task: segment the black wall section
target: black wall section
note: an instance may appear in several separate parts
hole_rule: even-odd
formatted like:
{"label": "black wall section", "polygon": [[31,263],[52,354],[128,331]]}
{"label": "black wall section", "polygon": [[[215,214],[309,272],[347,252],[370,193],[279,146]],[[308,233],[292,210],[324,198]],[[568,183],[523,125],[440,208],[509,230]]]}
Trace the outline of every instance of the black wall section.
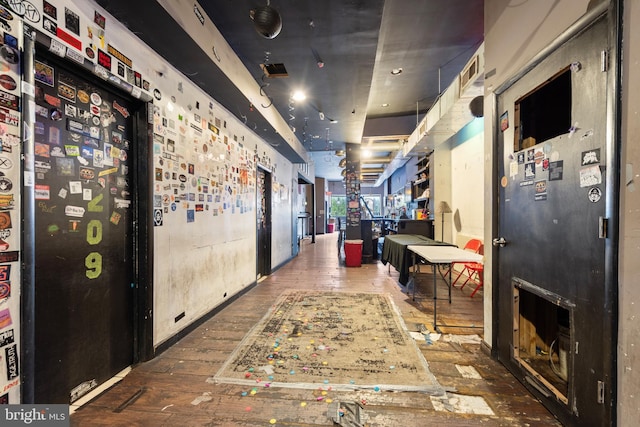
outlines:
{"label": "black wall section", "polygon": [[[530,92],[569,64],[578,61],[583,67],[571,72],[572,122],[579,123],[592,132],[576,141],[570,132],[540,142],[536,146],[513,153],[513,141],[507,132],[497,132],[498,159],[497,172],[504,179],[498,194],[498,237],[507,242],[496,249],[496,276],[494,280],[494,297],[497,319],[497,357],[566,425],[611,425],[615,422],[616,381],[617,257],[619,239],[617,226],[620,174],[619,161],[618,83],[617,62],[612,60],[608,70],[602,68],[601,52],[608,51],[618,38],[615,29],[616,12],[605,14],[607,5],[603,3],[592,15],[587,15],[561,36],[511,80],[497,90],[496,117],[513,107],[520,94]],[[560,376],[554,371],[544,372],[553,352],[557,353],[564,337],[567,369]],[[509,155],[518,163],[510,165]]]}
{"label": "black wall section", "polygon": [[261,277],[271,274],[271,254],[272,224],[271,211],[272,177],[271,173],[259,167],[257,169],[257,259],[257,274]]}
{"label": "black wall section", "polygon": [[[35,204],[33,183],[25,185],[23,174],[22,193],[22,213],[23,217],[22,230],[22,273],[21,296],[21,337],[22,341],[21,350],[22,377],[21,381],[22,403],[34,403],[35,371],[35,239],[34,208]],[[24,72],[23,81],[27,84],[34,86],[34,75],[33,70],[35,51],[35,39],[25,32],[24,41],[23,68]],[[34,138],[33,133],[29,133],[28,137],[23,140],[23,169],[28,174],[34,174]],[[23,113],[26,117],[30,117],[34,114],[31,110],[34,97],[23,91]]]}
{"label": "black wall section", "polygon": [[153,137],[152,125],[153,103],[147,103],[133,112],[133,133],[136,143],[132,161],[133,170],[131,179],[133,183],[134,223],[133,233],[135,258],[134,283],[134,363],[147,361],[154,357],[155,353],[153,338],[153,265],[154,244],[153,221],[153,182],[154,176],[150,167],[153,163],[151,149]]}

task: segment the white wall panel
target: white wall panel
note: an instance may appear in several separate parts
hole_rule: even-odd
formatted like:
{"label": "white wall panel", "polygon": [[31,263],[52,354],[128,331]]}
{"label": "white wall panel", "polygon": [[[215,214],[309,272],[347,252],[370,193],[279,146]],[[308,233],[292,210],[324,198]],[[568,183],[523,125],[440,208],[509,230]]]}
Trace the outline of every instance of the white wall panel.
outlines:
{"label": "white wall panel", "polygon": [[484,232],[484,183],[482,178],[484,174],[484,133],[479,133],[451,150],[451,167],[452,195],[451,206],[453,211],[453,243],[457,243],[457,234],[461,233],[464,235],[473,236],[482,240]]}

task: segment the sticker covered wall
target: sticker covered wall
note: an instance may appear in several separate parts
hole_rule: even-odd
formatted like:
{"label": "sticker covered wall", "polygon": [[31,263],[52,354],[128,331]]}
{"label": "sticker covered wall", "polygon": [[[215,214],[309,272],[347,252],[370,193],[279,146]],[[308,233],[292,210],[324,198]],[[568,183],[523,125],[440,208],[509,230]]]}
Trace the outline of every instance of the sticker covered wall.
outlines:
{"label": "sticker covered wall", "polygon": [[[180,215],[189,222],[195,222],[197,216],[193,216],[192,211],[207,213],[215,217],[226,215],[253,213],[255,205],[252,195],[255,191],[255,152],[247,147],[235,137],[231,137],[221,132],[212,122],[221,121],[214,119],[210,123],[197,113],[173,114],[160,106],[154,106],[154,156],[155,184],[154,193],[159,196],[155,200],[154,209],[160,210],[160,215],[169,215],[180,221]],[[236,230],[229,236],[223,231],[218,236],[224,240],[238,235]],[[209,110],[208,115],[213,117],[213,110]],[[155,225],[161,225],[161,221],[156,221]]]}
{"label": "sticker covered wall", "polygon": [[[21,216],[14,208],[20,204],[19,112],[14,108],[20,105],[19,27],[23,24],[51,40],[48,50],[59,59],[40,56],[34,64],[35,87],[26,89],[35,96],[34,114],[25,121],[25,130],[32,133],[34,142],[33,171],[25,171],[25,183],[32,186],[38,222],[38,246],[52,255],[46,265],[48,274],[69,273],[69,286],[93,286],[109,276],[113,269],[109,232],[129,227],[131,206],[136,204],[131,187],[132,144],[137,143],[127,122],[133,112],[125,99],[112,99],[103,89],[113,84],[123,95],[154,102],[149,109],[149,141],[139,141],[152,147],[149,163],[151,193],[139,195],[154,201],[148,216],[153,218],[153,341],[156,346],[255,281],[256,227],[256,172],[258,164],[271,172],[275,182],[295,184],[294,166],[244,124],[154,52],[94,2],[80,0],[2,2],[4,38],[0,50],[3,69],[0,76],[0,121],[3,133],[0,172],[0,264],[14,266],[3,271],[9,279],[0,286],[0,308],[8,307],[12,326],[0,330],[0,335],[10,329],[19,354],[19,241]],[[285,195],[274,204],[273,265],[289,260],[292,246],[291,216],[293,200]],[[7,380],[6,367],[0,363],[0,388],[12,404],[19,399],[19,378]],[[38,337],[54,346],[76,338],[42,334]],[[74,385],[95,384],[94,378],[72,378]],[[66,70],[75,64],[81,64],[85,75],[78,76]],[[86,81],[105,81],[101,87],[88,87]],[[65,380],[52,373],[52,387]],[[76,360],[66,359],[65,365],[74,365]],[[78,392],[64,398],[79,398]],[[128,248],[123,255],[132,256]]]}
{"label": "sticker covered wall", "polygon": [[[0,3],[0,92],[0,360],[0,401],[11,404],[20,403],[20,334],[21,326],[20,303],[20,292],[21,270],[19,265],[21,225],[20,210],[21,201],[20,182],[21,147],[20,128],[21,78],[20,74],[21,62],[20,18],[13,10]],[[29,12],[28,17],[35,16]],[[27,176],[24,182],[29,183]]]}
{"label": "sticker covered wall", "polygon": [[[50,51],[68,62],[82,63],[95,76],[122,89],[135,98],[152,100],[149,119],[152,130],[148,143],[153,153],[150,163],[153,205],[149,214],[153,225],[154,343],[160,343],[256,280],[254,260],[256,252],[256,189],[255,178],[257,163],[271,171],[274,181],[293,183],[294,166],[213,99],[144,44],[124,26],[94,2],[69,0],[34,2],[40,19],[24,22],[51,40]],[[35,173],[68,180],[62,195],[81,199],[90,197],[82,181],[97,174],[95,181],[115,179],[116,189],[122,182],[121,171],[110,165],[111,159],[119,157],[120,129],[111,129],[108,142],[102,133],[103,121],[101,106],[86,97],[93,95],[72,81],[58,80],[58,71],[41,60],[35,70],[39,85],[44,89],[44,103],[38,103],[34,131],[37,136]],[[274,205],[273,262],[276,266],[290,258],[292,249],[291,213],[293,200],[284,198],[285,202]],[[60,210],[82,229],[87,209],[80,204],[60,204],[54,209],[52,201],[60,198],[60,189],[41,181],[36,183],[35,192],[40,212]],[[117,210],[109,218],[109,223],[122,221]],[[112,114],[120,118],[119,105],[110,104]],[[97,139],[104,144],[97,148],[90,143]],[[62,123],[61,131],[49,122]],[[182,312],[186,315],[175,321],[176,316]]]}

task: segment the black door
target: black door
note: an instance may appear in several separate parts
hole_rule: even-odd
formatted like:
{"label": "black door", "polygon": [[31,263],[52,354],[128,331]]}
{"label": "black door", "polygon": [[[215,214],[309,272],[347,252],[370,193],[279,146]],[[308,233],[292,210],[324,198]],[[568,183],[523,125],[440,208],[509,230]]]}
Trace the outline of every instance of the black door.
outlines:
{"label": "black door", "polygon": [[[615,161],[608,136],[611,130],[607,121],[607,81],[615,76],[603,69],[603,56],[609,51],[607,19],[601,19],[586,30],[559,47],[498,97],[498,112],[502,115],[498,138],[498,173],[500,177],[498,235],[493,244],[498,246],[498,336],[497,341],[499,358],[518,377],[565,423],[571,425],[610,425],[615,384],[612,356],[616,352],[611,327],[615,317],[611,298],[611,240],[614,233],[607,233],[607,207],[613,200],[612,181],[616,180]],[[614,179],[607,180],[607,173],[614,173]]]}
{"label": "black door", "polygon": [[35,401],[42,403],[71,403],[133,362],[132,197],[130,161],[133,130],[132,107],[129,101],[48,57],[38,56],[35,65],[36,90],[35,157],[35,231]]}
{"label": "black door", "polygon": [[257,172],[257,265],[257,277],[258,279],[271,273],[271,192],[272,188],[271,179],[271,174],[258,167]]}

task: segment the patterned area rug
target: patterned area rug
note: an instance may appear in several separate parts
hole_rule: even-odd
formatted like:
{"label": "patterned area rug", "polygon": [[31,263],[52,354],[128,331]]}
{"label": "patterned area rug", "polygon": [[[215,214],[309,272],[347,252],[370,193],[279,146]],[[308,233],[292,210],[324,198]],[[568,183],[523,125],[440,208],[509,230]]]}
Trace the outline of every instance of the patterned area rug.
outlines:
{"label": "patterned area rug", "polygon": [[410,336],[397,308],[389,296],[382,294],[364,293],[299,291],[289,291],[281,295],[276,303],[260,322],[250,331],[212,380],[223,383],[314,389],[320,386],[340,390],[364,389],[402,391],[418,391],[441,396],[445,391],[429,370],[427,362]]}

